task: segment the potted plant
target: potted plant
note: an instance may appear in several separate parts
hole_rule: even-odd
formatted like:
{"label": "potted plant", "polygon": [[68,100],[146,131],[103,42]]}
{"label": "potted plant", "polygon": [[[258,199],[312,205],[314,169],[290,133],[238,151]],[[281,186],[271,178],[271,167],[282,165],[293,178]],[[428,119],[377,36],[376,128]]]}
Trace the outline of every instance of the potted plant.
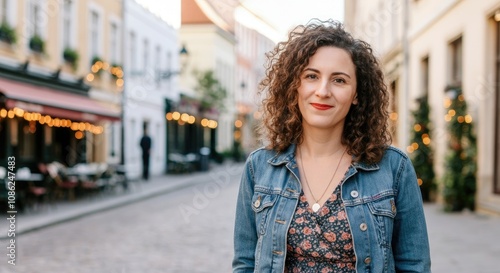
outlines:
{"label": "potted plant", "polygon": [[104,68],[104,61],[98,56],[94,56],[91,61],[92,72],[97,75],[101,75],[102,71]]}
{"label": "potted plant", "polygon": [[63,53],[63,57],[65,61],[72,65],[73,69],[76,69],[79,56],[78,52],[76,50],[69,48],[65,48],[64,52]]}
{"label": "potted plant", "polygon": [[10,44],[14,44],[16,41],[16,36],[15,29],[9,26],[8,23],[5,22],[0,25],[0,41],[3,41]]}
{"label": "potted plant", "polygon": [[111,74],[114,79],[122,78],[123,77],[123,73],[121,65],[114,63],[111,65],[110,72]]}
{"label": "potted plant", "polygon": [[29,42],[29,46],[32,51],[40,53],[44,52],[44,45],[45,43],[41,37],[35,34],[36,35],[32,36]]}

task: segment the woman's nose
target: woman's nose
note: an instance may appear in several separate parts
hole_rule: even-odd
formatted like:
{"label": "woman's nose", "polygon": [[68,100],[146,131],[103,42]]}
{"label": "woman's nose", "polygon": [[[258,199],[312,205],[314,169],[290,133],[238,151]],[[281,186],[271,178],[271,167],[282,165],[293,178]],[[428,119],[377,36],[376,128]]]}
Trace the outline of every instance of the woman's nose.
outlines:
{"label": "woman's nose", "polygon": [[331,96],[332,95],[330,90],[328,81],[320,81],[318,84],[318,85],[315,92],[316,96],[321,97],[327,98]]}

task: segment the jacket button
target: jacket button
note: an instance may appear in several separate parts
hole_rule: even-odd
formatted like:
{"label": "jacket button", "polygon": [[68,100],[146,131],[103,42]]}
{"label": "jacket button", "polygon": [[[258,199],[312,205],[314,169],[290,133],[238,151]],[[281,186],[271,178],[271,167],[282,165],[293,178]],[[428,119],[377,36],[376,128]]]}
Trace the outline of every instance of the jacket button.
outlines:
{"label": "jacket button", "polygon": [[351,191],[350,195],[352,196],[350,197],[357,198],[359,195],[358,191],[354,190],[352,191]]}
{"label": "jacket button", "polygon": [[261,203],[260,200],[261,199],[257,199],[254,203],[254,205],[257,209],[259,207]]}
{"label": "jacket button", "polygon": [[396,213],[397,210],[394,200],[391,199],[390,204],[391,202],[391,209],[393,213]]}
{"label": "jacket button", "polygon": [[367,229],[367,225],[365,223],[361,223],[363,224],[360,224],[360,230],[362,231],[366,231]]}
{"label": "jacket button", "polygon": [[368,257],[364,259],[364,263],[367,264],[369,264],[371,262],[371,258],[369,257]]}

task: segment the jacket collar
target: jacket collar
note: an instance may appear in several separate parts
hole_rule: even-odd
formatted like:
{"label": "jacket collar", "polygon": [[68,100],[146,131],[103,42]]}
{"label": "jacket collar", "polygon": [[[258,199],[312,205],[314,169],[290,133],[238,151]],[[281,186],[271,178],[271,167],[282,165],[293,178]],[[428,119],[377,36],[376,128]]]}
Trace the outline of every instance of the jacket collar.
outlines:
{"label": "jacket collar", "polygon": [[[285,151],[278,153],[270,159],[268,161],[269,164],[277,166],[283,164],[291,163],[295,156],[296,145],[295,144],[291,144]],[[355,162],[353,161],[352,165],[357,169],[366,170],[364,171],[378,170],[380,166],[376,163],[371,164],[367,164],[363,162]]]}
{"label": "jacket collar", "polygon": [[291,144],[285,151],[277,153],[277,154],[268,160],[269,164],[277,166],[282,164],[286,164],[290,162],[294,159],[295,155],[294,155],[296,147],[296,145],[295,144]]}

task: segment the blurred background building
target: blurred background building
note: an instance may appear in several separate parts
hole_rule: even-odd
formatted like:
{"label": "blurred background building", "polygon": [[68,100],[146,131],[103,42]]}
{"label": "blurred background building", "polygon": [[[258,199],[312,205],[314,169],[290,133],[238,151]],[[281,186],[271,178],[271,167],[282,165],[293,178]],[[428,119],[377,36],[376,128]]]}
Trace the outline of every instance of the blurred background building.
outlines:
{"label": "blurred background building", "polygon": [[139,178],[141,166],[139,141],[145,127],[153,141],[150,170],[153,176],[173,170],[178,163],[194,163],[195,169],[200,169],[201,148],[208,147],[210,159],[220,162],[226,158],[242,160],[246,154],[256,147],[255,128],[257,84],[263,73],[264,53],[272,48],[273,42],[247,24],[240,24],[235,17],[235,10],[240,7],[238,1],[182,1],[181,24],[179,28],[175,28],[134,0],[104,2],[88,0],[28,0],[24,1],[0,0],[0,144],[0,161],[6,163],[7,156],[15,156],[18,166],[27,167],[36,172],[38,162],[58,162],[68,167],[80,164],[103,163],[113,165],[123,165],[129,178]]}
{"label": "blurred background building", "polygon": [[177,30],[133,0],[125,0],[124,5],[124,21],[123,46],[123,71],[125,80],[123,94],[123,149],[124,153],[122,161],[126,166],[129,178],[138,178],[142,171],[142,154],[139,148],[139,142],[143,134],[144,127],[152,140],[152,152],[150,156],[150,172],[152,176],[162,175],[167,170],[168,146],[167,137],[169,132],[167,130],[166,114],[173,103],[179,100],[178,74],[180,73],[179,61],[181,56],[179,47]]}
{"label": "blurred background building", "polygon": [[101,71],[109,69],[109,63],[100,60],[110,60],[121,46],[113,40],[120,35],[120,30],[111,27],[121,23],[122,5],[117,1],[99,4],[93,1],[53,1],[49,0],[27,1],[2,0],[0,7],[0,144],[0,161],[5,165],[8,156],[15,156],[18,166],[34,167],[38,161],[57,161],[71,166],[79,162],[110,161],[116,160],[111,154],[112,129],[120,120],[121,85]]}
{"label": "blurred background building", "polygon": [[[36,169],[36,163],[57,161],[69,167],[82,163],[122,164],[130,178],[138,178],[141,171],[139,139],[145,126],[152,138],[151,174],[155,176],[172,171],[208,170],[202,159],[208,156],[212,162],[221,162],[226,158],[241,160],[251,151],[261,145],[256,132],[259,116],[258,105],[261,100],[258,85],[264,74],[265,55],[277,42],[267,35],[276,30],[256,9],[251,8],[254,2],[233,0],[180,0],[179,26],[173,26],[133,0],[106,1],[84,0],[0,0],[0,164],[6,166],[8,156],[15,156],[17,165]],[[500,18],[500,0],[446,0],[435,3],[429,0],[345,0],[344,22],[353,35],[369,42],[381,60],[391,96],[390,120],[394,144],[407,152],[413,159],[425,201],[444,202],[449,210],[473,209],[500,214],[500,98],[499,94]]]}
{"label": "blurred background building", "polygon": [[[436,186],[434,200],[450,204],[450,210],[459,210],[464,207],[500,214],[500,108],[499,81],[500,1],[494,0],[475,1],[469,0],[449,0],[436,2],[428,0],[385,0],[374,1],[356,0],[345,2],[345,23],[354,34],[372,44],[384,67],[392,97],[391,121],[394,126],[395,144],[405,149],[411,155],[419,153],[423,147],[427,151],[423,156],[433,158],[434,182]],[[414,112],[429,107],[428,120],[423,123]],[[423,141],[411,137],[423,129],[430,129],[430,134],[422,135]],[[414,156],[414,165],[426,164]]]}

